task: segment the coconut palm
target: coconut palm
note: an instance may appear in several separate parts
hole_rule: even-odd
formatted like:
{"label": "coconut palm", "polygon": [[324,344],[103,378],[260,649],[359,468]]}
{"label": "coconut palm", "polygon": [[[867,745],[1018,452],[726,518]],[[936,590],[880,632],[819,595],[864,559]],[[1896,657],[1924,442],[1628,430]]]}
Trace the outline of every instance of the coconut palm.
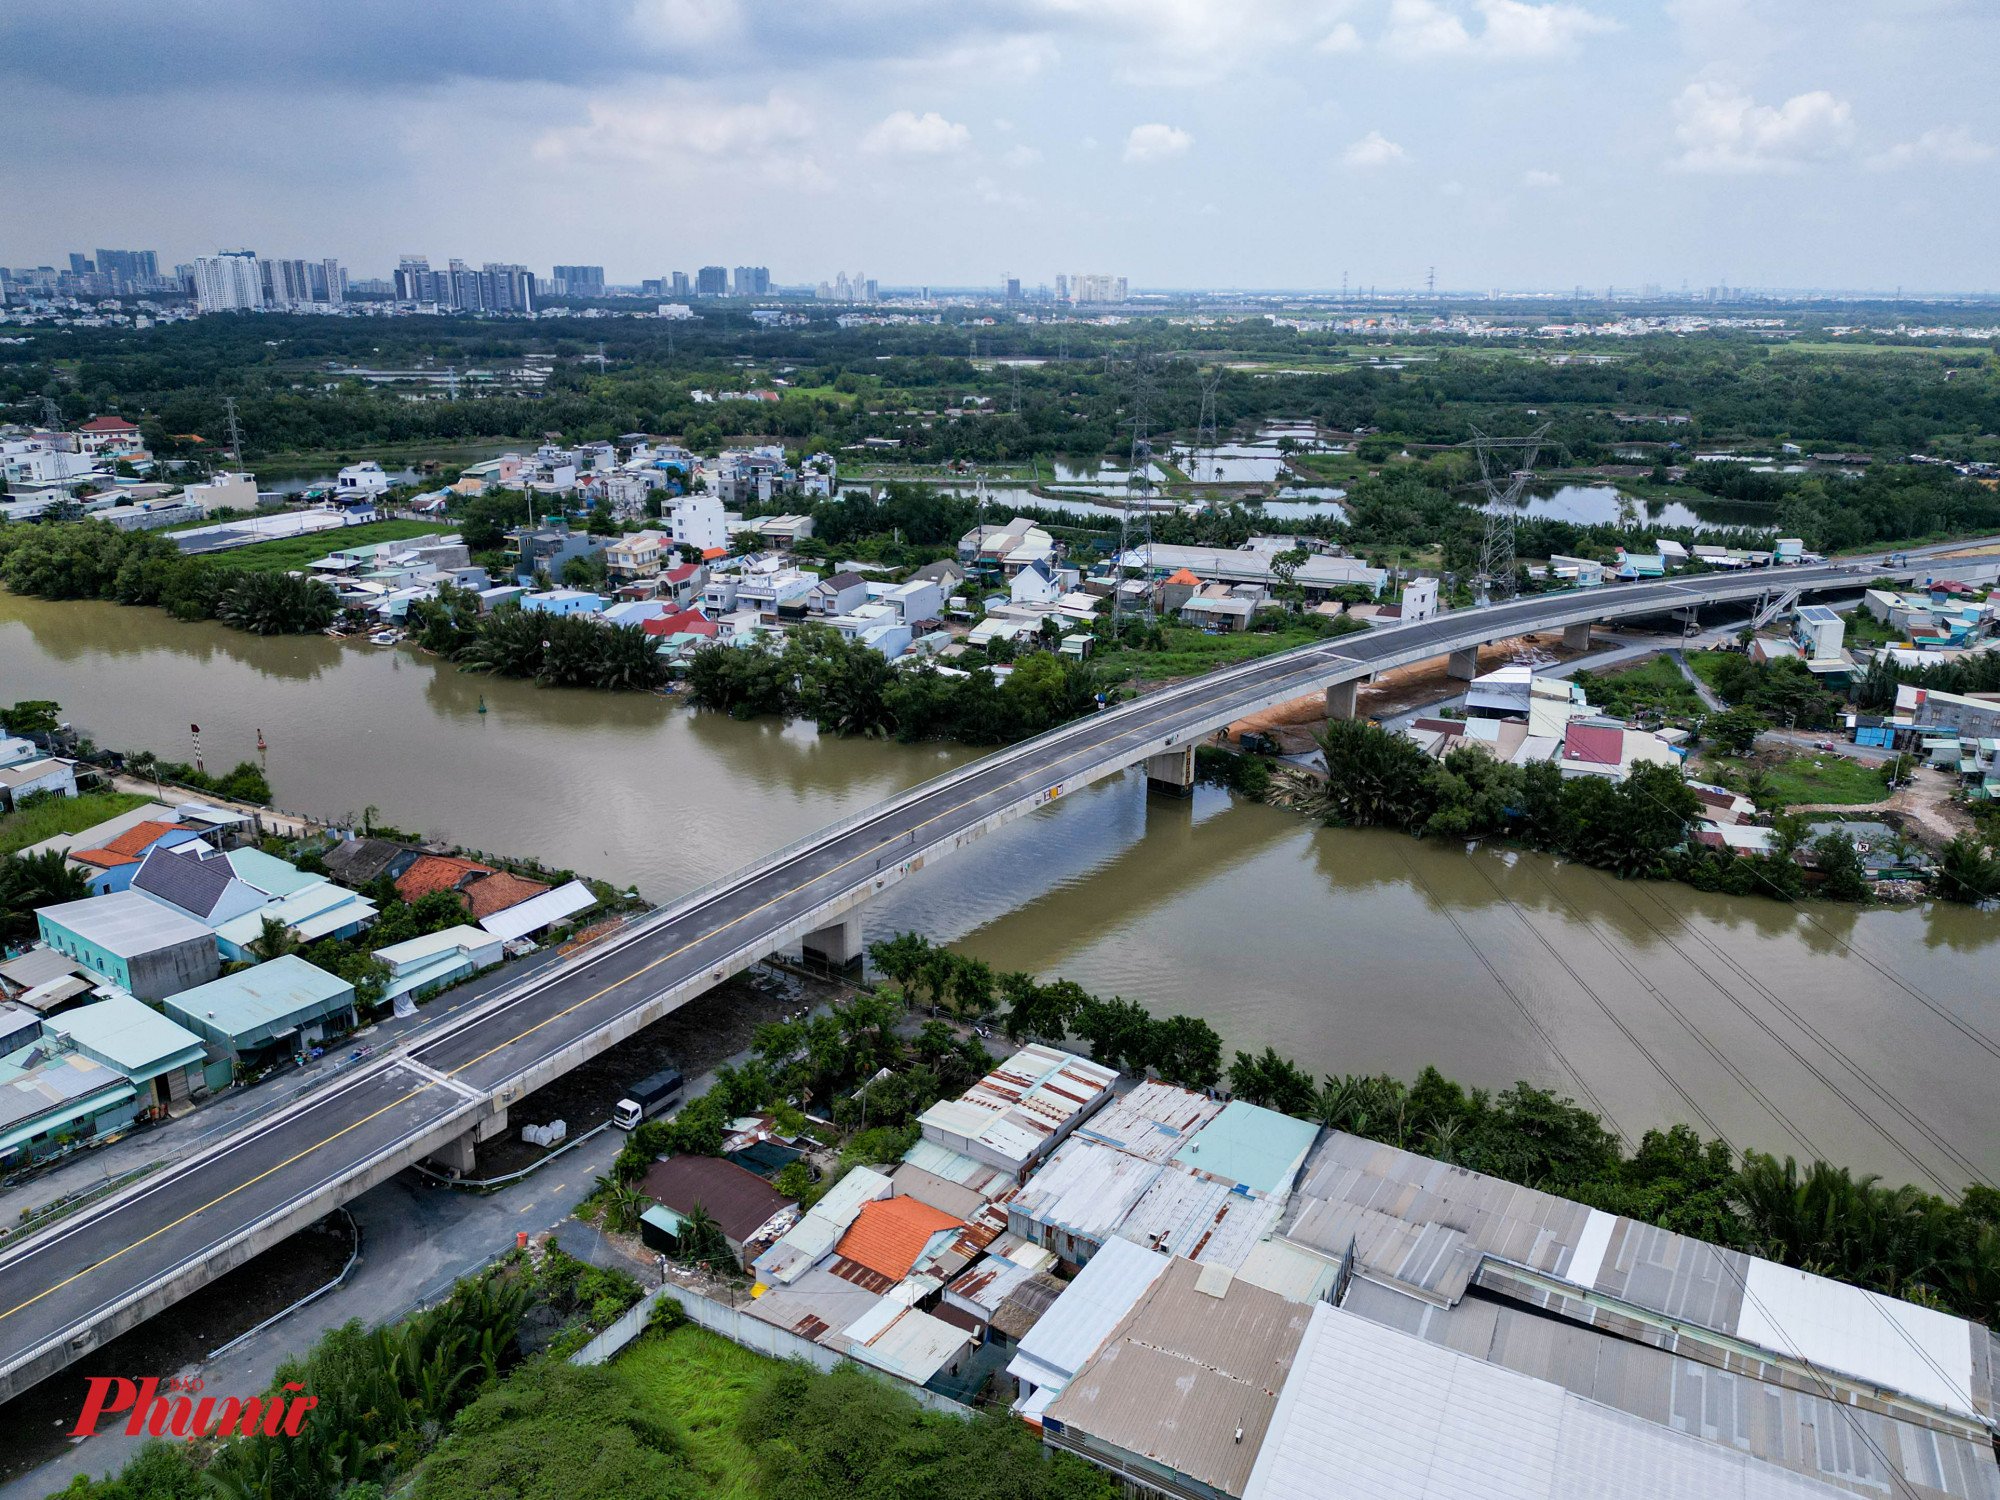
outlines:
{"label": "coconut palm", "polygon": [[280,919],[268,915],[261,918],[259,935],[247,945],[247,949],[261,962],[267,962],[283,955],[295,952],[300,946],[300,937],[297,931]]}

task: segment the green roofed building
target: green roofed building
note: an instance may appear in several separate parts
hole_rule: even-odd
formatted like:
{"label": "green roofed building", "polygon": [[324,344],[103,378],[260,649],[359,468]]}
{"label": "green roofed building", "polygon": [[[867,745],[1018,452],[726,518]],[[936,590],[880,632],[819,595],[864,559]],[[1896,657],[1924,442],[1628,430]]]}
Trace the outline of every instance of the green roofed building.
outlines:
{"label": "green roofed building", "polygon": [[321,1041],[327,1033],[351,1029],[355,1019],[355,992],[352,984],[290,953],[170,997],[164,1004],[169,1015],[236,1061],[254,1066],[269,1060],[273,1053],[293,1051]]}
{"label": "green roofed building", "polygon": [[1191,1170],[1242,1186],[1264,1196],[1286,1193],[1320,1132],[1316,1124],[1239,1100],[1231,1102],[1173,1156],[1175,1161]]}

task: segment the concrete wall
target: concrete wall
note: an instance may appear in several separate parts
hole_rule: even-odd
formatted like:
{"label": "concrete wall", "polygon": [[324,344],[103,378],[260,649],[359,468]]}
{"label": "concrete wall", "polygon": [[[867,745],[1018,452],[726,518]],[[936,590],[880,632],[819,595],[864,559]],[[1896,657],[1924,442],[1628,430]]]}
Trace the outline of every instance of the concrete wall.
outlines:
{"label": "concrete wall", "polygon": [[211,934],[131,959],[129,965],[132,992],[138,999],[157,1002],[171,995],[211,981],[219,975],[220,964],[216,939]]}

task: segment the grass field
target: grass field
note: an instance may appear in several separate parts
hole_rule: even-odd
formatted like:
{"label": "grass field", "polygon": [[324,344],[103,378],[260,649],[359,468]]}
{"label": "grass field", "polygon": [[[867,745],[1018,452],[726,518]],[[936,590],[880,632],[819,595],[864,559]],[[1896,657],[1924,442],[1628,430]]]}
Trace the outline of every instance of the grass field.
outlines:
{"label": "grass field", "polygon": [[300,569],[333,551],[453,531],[450,525],[406,520],[392,520],[264,542],[212,556],[220,566],[247,571],[288,571]]}
{"label": "grass field", "polygon": [[1629,714],[1643,707],[1655,707],[1665,714],[1690,715],[1702,712],[1700,697],[1667,656],[1657,656],[1627,668],[1579,676],[1592,703],[1614,713]]}
{"label": "grass field", "polygon": [[618,1358],[612,1369],[635,1388],[644,1402],[684,1434],[692,1463],[708,1483],[714,1500],[754,1500],[755,1455],[738,1435],[742,1415],[749,1398],[775,1363],[699,1327],[685,1326],[666,1336],[645,1339]]}
{"label": "grass field", "polygon": [[1166,630],[1170,648],[1160,652],[1122,649],[1104,652],[1097,660],[1108,680],[1148,681],[1188,677],[1302,646],[1324,637],[1302,630],[1211,635],[1192,629],[1171,627]]}
{"label": "grass field", "polygon": [[[1824,756],[1799,755],[1757,764],[1768,775],[1773,795],[1785,807],[1809,804],[1863,805],[1887,800],[1889,793],[1876,769],[1831,753]],[[1732,758],[1714,757],[1707,764],[1741,775],[1752,763]]]}
{"label": "grass field", "polygon": [[0,816],[0,854],[9,854],[27,846],[63,834],[77,833],[145,804],[152,799],[138,794],[102,792],[42,804],[29,809]]}

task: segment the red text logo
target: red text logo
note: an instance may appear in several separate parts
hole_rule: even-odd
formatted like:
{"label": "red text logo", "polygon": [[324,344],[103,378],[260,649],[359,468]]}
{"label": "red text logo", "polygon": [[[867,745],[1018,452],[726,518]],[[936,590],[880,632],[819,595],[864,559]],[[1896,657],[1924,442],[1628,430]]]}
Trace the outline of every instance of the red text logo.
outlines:
{"label": "red text logo", "polygon": [[[130,1412],[123,1429],[126,1436],[152,1435],[194,1438],[208,1436],[299,1435],[309,1412],[318,1405],[318,1399],[303,1395],[216,1399],[201,1394],[202,1380],[169,1378],[163,1395],[159,1379],[149,1378],[136,1382],[120,1377],[90,1377],[84,1407],[71,1436],[96,1436],[100,1418]],[[284,1392],[302,1392],[301,1384],[287,1383]]]}

